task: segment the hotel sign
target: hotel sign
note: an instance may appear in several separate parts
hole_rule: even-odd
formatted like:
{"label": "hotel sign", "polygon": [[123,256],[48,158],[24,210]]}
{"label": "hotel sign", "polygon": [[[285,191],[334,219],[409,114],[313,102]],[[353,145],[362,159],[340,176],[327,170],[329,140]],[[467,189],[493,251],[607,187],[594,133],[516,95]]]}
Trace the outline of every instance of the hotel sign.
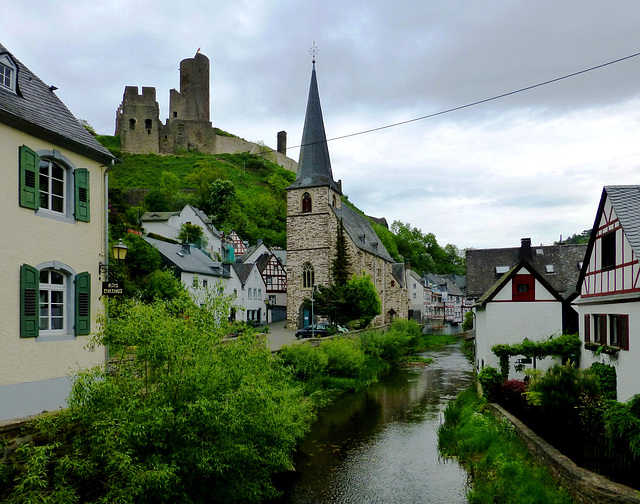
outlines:
{"label": "hotel sign", "polygon": [[123,295],[123,282],[102,282],[102,295],[110,296],[119,295]]}

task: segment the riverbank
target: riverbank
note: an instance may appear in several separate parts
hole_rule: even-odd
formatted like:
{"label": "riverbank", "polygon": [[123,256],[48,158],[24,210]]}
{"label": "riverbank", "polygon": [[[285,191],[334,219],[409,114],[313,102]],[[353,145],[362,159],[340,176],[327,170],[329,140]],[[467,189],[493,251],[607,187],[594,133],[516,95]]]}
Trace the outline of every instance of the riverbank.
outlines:
{"label": "riverbank", "polygon": [[557,485],[547,468],[535,463],[528,450],[516,435],[511,423],[499,420],[493,415],[486,400],[478,396],[474,387],[470,387],[449,404],[444,412],[445,421],[438,431],[439,448],[443,456],[456,458],[471,474],[473,486],[466,496],[471,504],[491,502],[495,504],[505,504],[515,502],[522,504],[573,504],[574,502],[567,491]]}

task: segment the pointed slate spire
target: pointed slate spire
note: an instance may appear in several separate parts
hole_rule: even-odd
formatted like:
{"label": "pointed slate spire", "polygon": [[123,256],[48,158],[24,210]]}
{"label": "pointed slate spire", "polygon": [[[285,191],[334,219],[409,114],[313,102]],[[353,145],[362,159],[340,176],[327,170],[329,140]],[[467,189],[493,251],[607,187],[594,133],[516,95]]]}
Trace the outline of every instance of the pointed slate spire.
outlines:
{"label": "pointed slate spire", "polygon": [[317,83],[315,64],[314,60],[305,119],[296,180],[289,188],[328,186],[340,194],[341,192],[333,178],[322,113]]}

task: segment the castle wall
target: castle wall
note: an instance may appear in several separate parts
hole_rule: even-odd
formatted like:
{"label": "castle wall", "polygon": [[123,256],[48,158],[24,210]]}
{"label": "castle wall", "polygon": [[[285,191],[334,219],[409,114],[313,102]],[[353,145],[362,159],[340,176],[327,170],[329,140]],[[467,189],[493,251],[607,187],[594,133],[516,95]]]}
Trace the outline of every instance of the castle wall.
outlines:
{"label": "castle wall", "polygon": [[159,153],[159,135],[162,128],[162,124],[159,119],[159,106],[156,100],[156,89],[152,87],[143,87],[140,95],[137,86],[126,86],[122,102],[117,111],[116,118],[116,135],[120,135],[124,152],[149,153]]}

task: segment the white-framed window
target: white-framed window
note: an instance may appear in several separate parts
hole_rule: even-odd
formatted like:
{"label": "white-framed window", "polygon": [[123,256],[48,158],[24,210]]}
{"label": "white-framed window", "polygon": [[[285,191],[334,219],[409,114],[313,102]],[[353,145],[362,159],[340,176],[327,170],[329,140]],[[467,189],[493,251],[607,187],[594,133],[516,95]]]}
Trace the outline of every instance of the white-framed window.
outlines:
{"label": "white-framed window", "polygon": [[251,300],[252,298],[252,288],[249,288],[248,291],[248,299]]}
{"label": "white-framed window", "polygon": [[77,273],[70,267],[59,261],[49,261],[36,266],[23,264],[20,269],[20,338],[35,338],[39,341],[50,341],[63,340],[89,334],[91,329],[91,278],[88,272]]}
{"label": "white-framed window", "polygon": [[72,223],[77,221],[90,222],[90,174],[86,168],[75,168],[71,162],[57,150],[36,152],[24,145],[19,148],[19,206],[35,210],[37,215]]}
{"label": "white-framed window", "polygon": [[66,309],[67,285],[67,280],[65,275],[58,271],[47,269],[40,271],[39,277],[39,327],[40,335],[54,334],[65,334],[67,325],[65,313]]}
{"label": "white-framed window", "polygon": [[67,175],[65,169],[58,164],[46,159],[41,159],[39,169],[40,210],[42,209],[63,214],[65,213],[65,192]]}
{"label": "white-framed window", "polygon": [[10,90],[15,93],[16,92],[17,72],[17,67],[14,61],[7,53],[0,54],[0,89]]}

